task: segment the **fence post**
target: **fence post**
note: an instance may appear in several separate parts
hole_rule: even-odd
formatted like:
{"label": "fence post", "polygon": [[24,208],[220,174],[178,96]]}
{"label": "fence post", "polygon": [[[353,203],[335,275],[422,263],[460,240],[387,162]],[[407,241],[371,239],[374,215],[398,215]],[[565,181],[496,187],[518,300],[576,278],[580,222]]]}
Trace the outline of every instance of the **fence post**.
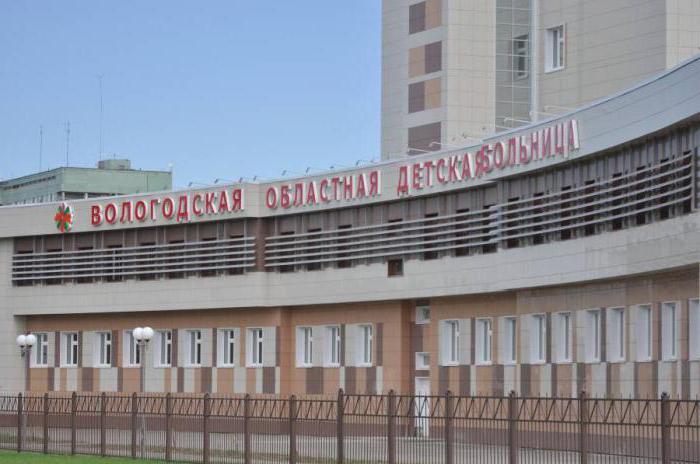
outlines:
{"label": "fence post", "polygon": [[662,464],[671,464],[670,449],[670,409],[669,396],[667,392],[663,392],[661,396],[661,449],[661,460]]}
{"label": "fence post", "polygon": [[588,427],[589,417],[587,395],[585,391],[581,391],[579,398],[579,446],[580,464],[588,464]]}
{"label": "fence post", "polygon": [[508,399],[508,415],[509,437],[509,464],[517,464],[518,462],[519,446],[517,440],[517,431],[518,409],[517,399],[515,391],[511,390]]}
{"label": "fence post", "polygon": [[165,429],[165,438],[166,442],[165,449],[165,460],[169,462],[172,458],[171,454],[172,452],[172,425],[171,421],[172,415],[172,397],[170,392],[166,393]]}
{"label": "fence post", "polygon": [[210,443],[209,436],[209,426],[210,406],[211,399],[209,393],[205,393],[203,403],[203,460],[204,464],[208,464],[209,462]]}
{"label": "fence post", "polygon": [[23,398],[22,393],[19,393],[17,399],[17,452],[22,452],[22,434],[23,402]]}
{"label": "fence post", "polygon": [[43,453],[48,455],[48,442],[49,438],[48,431],[48,426],[49,404],[49,398],[48,393],[45,393],[43,399],[43,421],[42,425],[43,429]]}
{"label": "fence post", "polygon": [[297,410],[296,398],[295,394],[290,396],[289,403],[289,464],[296,464],[296,435],[295,422]]}
{"label": "fence post", "polygon": [[337,425],[337,457],[336,461],[340,464],[344,463],[344,394],[343,389],[339,389],[338,393],[337,404]]}
{"label": "fence post", "polygon": [[389,390],[387,408],[387,459],[389,464],[395,464],[396,462],[396,398],[394,390]]}
{"label": "fence post", "polygon": [[137,453],[137,415],[138,409],[137,398],[137,394],[135,391],[132,395],[131,408],[131,455],[132,459],[136,459]]}
{"label": "fence post", "polygon": [[250,405],[251,399],[249,394],[246,394],[244,398],[244,406],[243,410],[244,416],[243,424],[244,432],[244,464],[251,464],[251,442],[250,419],[251,413],[250,409]]}
{"label": "fence post", "polygon": [[77,394],[74,390],[71,397],[71,422],[70,420],[71,428],[71,449],[70,454],[75,456],[76,452],[76,426],[77,404]]}
{"label": "fence post", "polygon": [[102,392],[100,399],[100,419],[99,423],[100,429],[100,455],[105,458],[106,454],[106,393]]}
{"label": "fence post", "polygon": [[445,431],[445,460],[446,464],[452,464],[454,460],[454,429],[453,420],[454,416],[453,403],[453,398],[452,393],[448,390],[445,394],[445,406],[444,417],[445,425],[444,423]]}

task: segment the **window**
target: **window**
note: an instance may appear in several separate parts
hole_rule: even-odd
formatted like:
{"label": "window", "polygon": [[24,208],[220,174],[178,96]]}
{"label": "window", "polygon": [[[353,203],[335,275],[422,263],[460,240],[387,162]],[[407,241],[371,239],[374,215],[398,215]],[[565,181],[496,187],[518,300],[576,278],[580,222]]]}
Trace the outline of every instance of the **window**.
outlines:
{"label": "window", "polygon": [[133,335],[133,331],[126,331],[126,338],[127,358],[126,362],[127,366],[140,366],[140,347],[138,342]]}
{"label": "window", "polygon": [[164,367],[170,367],[172,362],[172,332],[168,330],[157,331],[157,339],[159,352],[158,355],[159,366]]}
{"label": "window", "polygon": [[532,316],[531,329],[532,331],[530,340],[531,346],[531,363],[542,363],[546,362],[546,316],[543,314],[536,314]]}
{"label": "window", "polygon": [[431,313],[430,306],[426,304],[421,304],[416,306],[416,324],[426,324],[430,322],[430,317]]}
{"label": "window", "polygon": [[689,359],[700,359],[700,299],[689,299]]}
{"label": "window", "polygon": [[415,370],[430,370],[430,353],[426,352],[415,352]]}
{"label": "window", "polygon": [[637,361],[650,361],[652,358],[652,309],[650,305],[641,305],[637,307],[636,314],[636,337],[635,337],[637,356]]}
{"label": "window", "polygon": [[517,319],[513,317],[507,317],[504,321],[505,327],[503,341],[503,349],[502,362],[505,364],[512,364],[517,362],[517,333],[516,329]]}
{"label": "window", "polygon": [[608,328],[607,332],[608,346],[607,359],[612,362],[625,361],[625,347],[626,343],[625,330],[625,315],[624,308],[611,308],[608,313]]}
{"label": "window", "polygon": [[403,259],[389,259],[387,262],[387,276],[390,277],[403,276]]}
{"label": "window", "polygon": [[63,333],[62,336],[63,345],[62,362],[62,366],[77,366],[78,364],[79,347],[78,340],[78,333],[74,332],[69,333]]}
{"label": "window", "polygon": [[528,77],[528,59],[529,37],[526,33],[525,35],[518,36],[513,39],[513,61],[514,79],[523,79]]}
{"label": "window", "polygon": [[297,367],[308,367],[313,365],[313,332],[311,327],[298,327],[296,340],[297,342]]}
{"label": "window", "polygon": [[361,339],[360,337],[361,346],[359,352],[360,353],[359,364],[362,365],[368,366],[372,364],[372,357],[373,329],[372,325],[361,325],[360,328]]}
{"label": "window", "polygon": [[48,333],[34,333],[37,339],[36,346],[33,359],[34,367],[48,366]]}
{"label": "window", "polygon": [[100,332],[96,334],[97,338],[98,345],[97,360],[97,366],[103,367],[107,367],[111,366],[112,352],[112,332]]}
{"label": "window", "polygon": [[458,364],[459,342],[459,324],[457,320],[447,320],[442,322],[441,355],[442,365],[454,365]]}
{"label": "window", "polygon": [[546,29],[545,46],[545,72],[550,72],[563,69],[565,64],[565,29],[563,25]]}
{"label": "window", "polygon": [[476,337],[475,341],[476,353],[476,364],[491,364],[491,349],[492,327],[492,323],[491,319],[476,319]]}
{"label": "window", "polygon": [[556,347],[556,362],[563,363],[572,361],[572,324],[571,313],[567,312],[554,314],[554,324],[555,330],[553,334],[555,341],[554,343]]}
{"label": "window", "polygon": [[417,33],[426,30],[426,2],[424,1],[409,6],[409,34]]}
{"label": "window", "polygon": [[339,366],[340,364],[341,339],[339,326],[326,326],[326,366]]}
{"label": "window", "polygon": [[248,330],[248,353],[247,355],[248,365],[253,366],[263,366],[263,328],[252,328]]}
{"label": "window", "polygon": [[190,366],[201,366],[202,342],[202,332],[199,330],[187,330],[189,351],[188,362]]}
{"label": "window", "polygon": [[676,340],[677,341],[678,336],[677,319],[678,311],[676,302],[667,302],[662,304],[661,324],[662,334],[662,360],[674,360],[678,357]]}
{"label": "window", "polygon": [[220,329],[218,332],[219,335],[218,340],[218,358],[217,362],[219,366],[228,367],[235,366],[235,329]]}
{"label": "window", "polygon": [[594,310],[586,310],[586,316],[587,320],[586,329],[587,334],[586,339],[586,362],[592,363],[601,362],[601,311],[597,309]]}

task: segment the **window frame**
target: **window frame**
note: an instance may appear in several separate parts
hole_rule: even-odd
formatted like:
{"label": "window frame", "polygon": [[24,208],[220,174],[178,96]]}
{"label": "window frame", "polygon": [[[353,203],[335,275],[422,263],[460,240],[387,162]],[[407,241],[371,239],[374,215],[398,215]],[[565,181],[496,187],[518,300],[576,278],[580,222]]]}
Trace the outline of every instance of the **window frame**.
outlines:
{"label": "window frame", "polygon": [[[430,370],[430,352],[424,352],[415,352],[415,370]],[[428,361],[427,363],[423,362],[426,358]]]}
{"label": "window frame", "polygon": [[504,334],[502,344],[502,356],[501,363],[505,365],[512,365],[517,364],[517,343],[518,339],[517,334],[517,330],[518,326],[517,317],[513,316],[507,316],[503,318],[504,331],[503,329]]}
{"label": "window frame", "polygon": [[492,346],[493,328],[493,323],[492,318],[477,318],[475,322],[475,365],[491,365],[493,362]]}
{"label": "window frame", "polygon": [[625,307],[611,307],[607,309],[606,318],[607,327],[606,332],[607,343],[606,360],[612,363],[617,363],[626,361],[627,355],[627,340],[626,327],[627,317]]}
{"label": "window frame", "polygon": [[545,29],[545,36],[544,73],[551,73],[563,70],[566,66],[566,51],[567,47],[566,38],[566,24],[562,23]]}
{"label": "window frame", "polygon": [[[679,327],[678,320],[680,305],[678,301],[665,301],[660,304],[661,342],[661,361],[677,361],[680,357],[678,346],[679,332]],[[667,309],[673,307],[672,316],[669,320],[667,313]],[[667,341],[669,338],[671,340],[670,347]],[[670,328],[666,326],[671,322]],[[666,332],[670,329],[670,333]]]}
{"label": "window frame", "polygon": [[217,331],[217,367],[223,367],[227,368],[236,366],[236,350],[237,336],[235,328],[219,328]]}
{"label": "window frame", "polygon": [[[512,38],[512,60],[513,80],[520,80],[527,79],[530,73],[529,58],[530,40],[529,38],[530,34],[526,33]],[[524,62],[524,66],[522,70],[516,64],[522,59]]]}
{"label": "window frame", "polygon": [[700,298],[688,298],[688,319],[689,337],[688,356],[689,360],[696,360],[700,359]]}
{"label": "window frame", "polygon": [[[112,331],[99,331],[95,332],[96,340],[94,357],[95,361],[95,367],[102,368],[107,368],[112,367],[113,351]],[[108,351],[109,353],[108,359],[106,363],[103,355]],[[108,346],[108,350],[104,349]]]}
{"label": "window frame", "polygon": [[601,336],[602,332],[602,309],[600,308],[585,309],[586,320],[585,329],[586,327],[585,360],[586,363],[594,364],[602,361],[601,357],[602,353],[602,345],[603,341]]}
{"label": "window frame", "polygon": [[[649,303],[635,305],[635,312],[635,360],[638,362],[649,362],[653,360],[653,333],[654,329],[653,320],[653,305]],[[641,316],[644,312],[646,327],[642,327],[642,323]],[[645,340],[644,345],[640,343],[640,340]],[[642,348],[646,348],[645,353],[642,353]]]}
{"label": "window frame", "polygon": [[446,366],[454,366],[459,365],[459,352],[460,334],[459,319],[448,319],[441,321],[442,329],[442,340],[440,340],[440,355],[441,365]]}
{"label": "window frame", "polygon": [[[342,344],[341,336],[341,329],[340,325],[327,325],[325,328],[325,338],[326,352],[324,366],[329,367],[339,367],[340,365]],[[334,360],[333,353],[337,354],[337,360]],[[337,332],[335,336],[333,332]]]}
{"label": "window frame", "polygon": [[203,335],[203,331],[199,329],[186,329],[187,337],[187,367],[202,367],[202,353]]}
{"label": "window frame", "polygon": [[[30,367],[49,367],[49,352],[48,333],[44,332],[39,332],[37,333],[33,333],[36,337],[37,340],[35,349],[31,356],[31,360]],[[42,349],[45,348],[45,351]]]}
{"label": "window frame", "polygon": [[531,330],[533,334],[537,336],[536,343],[532,343],[533,339],[531,336],[530,363],[533,364],[545,364],[547,355],[547,321],[545,313],[538,313],[536,314],[531,314]]}
{"label": "window frame", "polygon": [[140,367],[142,359],[141,358],[141,349],[138,342],[133,335],[133,330],[126,330],[124,333],[126,341],[124,345],[125,349],[124,358],[124,367]]}
{"label": "window frame", "polygon": [[247,343],[246,363],[247,367],[262,367],[264,362],[264,331],[262,327],[252,327],[247,329],[246,335]]}
{"label": "window frame", "polygon": [[[155,367],[165,368],[172,367],[173,330],[162,329],[156,331],[157,354]],[[164,356],[164,354],[168,362],[163,362]]]}
{"label": "window frame", "polygon": [[556,348],[555,352],[554,361],[559,364],[573,363],[573,315],[572,311],[561,311],[553,314],[553,322],[556,328],[554,332],[555,340],[554,344]]}
{"label": "window frame", "polygon": [[360,333],[358,339],[360,346],[360,350],[358,350],[358,356],[357,365],[361,367],[369,367],[373,365],[374,358],[372,353],[374,346],[374,339],[373,324],[359,324],[358,328]]}
{"label": "window frame", "polygon": [[309,326],[297,326],[296,331],[296,366],[302,368],[313,367],[313,327]]}
{"label": "window frame", "polygon": [[68,332],[61,332],[61,341],[60,345],[61,349],[60,363],[60,367],[73,368],[78,367],[80,351],[79,332]]}
{"label": "window frame", "polygon": [[[430,305],[421,304],[423,305],[416,305],[415,312],[415,324],[420,325],[429,324],[431,319],[431,309]],[[424,315],[427,311],[427,317]]]}

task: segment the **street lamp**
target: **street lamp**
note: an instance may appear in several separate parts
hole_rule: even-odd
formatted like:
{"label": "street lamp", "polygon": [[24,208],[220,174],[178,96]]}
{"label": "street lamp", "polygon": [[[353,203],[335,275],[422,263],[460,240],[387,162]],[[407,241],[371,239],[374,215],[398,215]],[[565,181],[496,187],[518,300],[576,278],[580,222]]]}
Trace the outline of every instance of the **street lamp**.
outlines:
{"label": "street lamp", "polygon": [[21,356],[26,358],[25,363],[25,390],[28,383],[31,352],[32,349],[36,343],[37,339],[35,335],[30,333],[31,334],[22,334],[17,337],[16,342],[17,346],[20,348]]}
{"label": "street lamp", "polygon": [[[25,391],[29,391],[29,377],[30,373],[29,371],[30,365],[31,351],[37,341],[36,335],[29,333],[31,334],[22,334],[17,337],[16,342],[17,345],[20,349],[21,357],[25,357]],[[22,436],[26,436],[26,408],[20,418],[21,422],[20,427],[20,432]]]}
{"label": "street lamp", "polygon": [[[146,353],[147,345],[153,337],[154,333],[153,329],[147,326],[145,327],[136,327],[132,332],[133,337],[137,341],[139,350],[140,378],[140,390],[142,394],[145,392]],[[140,424],[141,434],[140,440],[141,458],[145,458],[145,416],[142,412]]]}

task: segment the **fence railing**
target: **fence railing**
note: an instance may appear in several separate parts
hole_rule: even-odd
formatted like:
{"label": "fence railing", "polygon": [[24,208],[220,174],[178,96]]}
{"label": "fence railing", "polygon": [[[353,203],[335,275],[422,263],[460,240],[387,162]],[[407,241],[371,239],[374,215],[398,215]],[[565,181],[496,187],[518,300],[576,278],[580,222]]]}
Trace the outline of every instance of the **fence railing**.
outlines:
{"label": "fence railing", "polygon": [[461,463],[472,462],[519,463],[660,462],[664,464],[700,461],[700,401],[672,400],[665,394],[659,399],[590,399],[584,392],[577,398],[488,397],[438,396],[370,395],[345,395],[341,389],[336,398],[261,397],[241,396],[124,395],[116,394],[58,396],[50,395],[0,396],[0,448],[48,453],[98,455],[209,463],[283,462],[288,463]]}

